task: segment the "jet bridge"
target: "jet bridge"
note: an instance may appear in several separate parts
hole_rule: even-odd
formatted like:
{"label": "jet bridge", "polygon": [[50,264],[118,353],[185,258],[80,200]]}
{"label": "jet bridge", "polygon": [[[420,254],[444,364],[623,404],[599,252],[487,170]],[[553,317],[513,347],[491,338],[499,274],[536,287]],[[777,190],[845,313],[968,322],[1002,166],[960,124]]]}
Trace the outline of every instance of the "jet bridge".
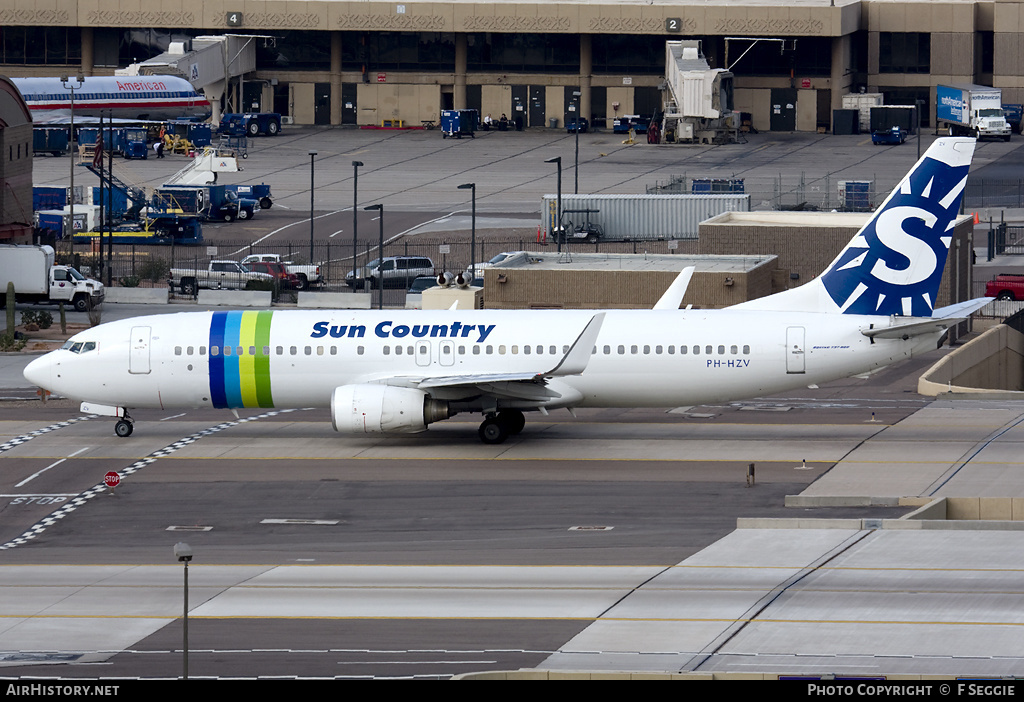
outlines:
{"label": "jet bridge", "polygon": [[[212,123],[216,125],[220,122],[220,100],[223,95],[226,99],[226,112],[249,112],[242,105],[244,75],[256,69],[255,42],[274,43],[274,36],[227,34],[212,36],[198,36],[189,40],[172,42],[165,53],[118,71],[119,75],[138,75],[170,73],[184,77],[198,90],[202,91],[213,107]],[[237,78],[237,91],[229,90],[228,86],[233,78]]]}
{"label": "jet bridge", "polygon": [[667,101],[662,127],[667,141],[678,143],[730,143],[738,140],[738,114],[733,111],[733,73],[723,69],[711,69],[701,50],[701,42],[697,40],[666,41],[666,85],[672,100]]}

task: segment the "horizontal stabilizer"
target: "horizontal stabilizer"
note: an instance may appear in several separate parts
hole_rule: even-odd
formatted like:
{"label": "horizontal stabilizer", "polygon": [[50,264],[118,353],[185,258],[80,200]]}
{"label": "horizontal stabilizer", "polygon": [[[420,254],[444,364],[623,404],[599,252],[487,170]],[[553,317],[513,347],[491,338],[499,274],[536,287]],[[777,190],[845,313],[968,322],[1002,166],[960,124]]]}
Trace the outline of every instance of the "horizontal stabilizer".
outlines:
{"label": "horizontal stabilizer", "polygon": [[966,321],[966,317],[952,318],[908,318],[908,322],[886,327],[878,327],[860,330],[862,334],[870,338],[895,339],[908,339],[917,335],[940,333],[954,325]]}

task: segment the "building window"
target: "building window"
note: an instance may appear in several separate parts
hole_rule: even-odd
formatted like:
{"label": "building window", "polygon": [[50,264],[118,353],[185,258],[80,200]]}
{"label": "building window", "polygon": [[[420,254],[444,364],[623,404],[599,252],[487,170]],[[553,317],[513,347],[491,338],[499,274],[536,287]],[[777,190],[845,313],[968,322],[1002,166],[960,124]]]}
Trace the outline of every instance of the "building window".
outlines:
{"label": "building window", "polygon": [[899,73],[926,74],[930,73],[930,34],[913,32],[902,33],[892,32],[879,32],[879,73]]}

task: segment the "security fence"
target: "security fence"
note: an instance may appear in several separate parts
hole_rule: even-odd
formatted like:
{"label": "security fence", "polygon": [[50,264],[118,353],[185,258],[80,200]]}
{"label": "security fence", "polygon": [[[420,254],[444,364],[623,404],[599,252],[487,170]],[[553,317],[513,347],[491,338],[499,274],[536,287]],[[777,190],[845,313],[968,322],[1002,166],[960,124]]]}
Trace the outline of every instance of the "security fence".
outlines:
{"label": "security fence", "polygon": [[[881,180],[874,174],[861,174],[858,178],[832,176],[810,177],[802,173],[769,177],[721,177],[713,178],[676,175],[647,187],[647,194],[716,193],[743,193],[751,195],[751,210],[873,211],[896,186],[897,181]],[[964,195],[964,207],[966,211],[983,208],[1024,208],[1024,179],[969,179]]]}
{"label": "security fence", "polygon": [[[314,244],[311,258],[309,244],[236,241],[194,246],[146,245],[115,244],[108,261],[107,246],[75,245],[60,239],[55,245],[59,261],[74,264],[80,271],[105,283],[110,279],[116,286],[166,287],[171,268],[206,270],[214,259],[240,261],[246,256],[256,254],[278,254],[282,260],[300,264],[312,263],[319,265],[327,289],[346,289],[346,277],[353,269],[353,245],[319,242]],[[481,264],[501,252],[522,250],[545,251],[552,256],[571,256],[573,252],[624,253],[695,253],[697,242],[656,240],[629,242],[565,243],[560,248],[553,242],[540,242],[535,238],[477,238],[475,264]],[[407,238],[384,245],[383,256],[417,256],[431,259],[435,273],[465,271],[473,261],[470,237],[454,238]],[[369,262],[382,257],[376,241],[360,241],[357,247],[355,268],[359,270]],[[413,278],[411,274],[408,280],[395,281],[393,286],[407,289]]]}

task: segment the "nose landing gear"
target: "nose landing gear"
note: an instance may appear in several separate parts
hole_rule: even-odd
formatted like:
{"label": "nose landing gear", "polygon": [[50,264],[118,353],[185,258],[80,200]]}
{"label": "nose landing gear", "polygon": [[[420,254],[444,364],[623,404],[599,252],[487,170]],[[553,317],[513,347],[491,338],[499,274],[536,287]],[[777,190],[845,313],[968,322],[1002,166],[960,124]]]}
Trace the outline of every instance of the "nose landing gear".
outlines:
{"label": "nose landing gear", "polygon": [[134,425],[133,421],[125,411],[124,417],[118,420],[115,424],[115,433],[118,437],[125,438],[131,435],[133,431]]}

